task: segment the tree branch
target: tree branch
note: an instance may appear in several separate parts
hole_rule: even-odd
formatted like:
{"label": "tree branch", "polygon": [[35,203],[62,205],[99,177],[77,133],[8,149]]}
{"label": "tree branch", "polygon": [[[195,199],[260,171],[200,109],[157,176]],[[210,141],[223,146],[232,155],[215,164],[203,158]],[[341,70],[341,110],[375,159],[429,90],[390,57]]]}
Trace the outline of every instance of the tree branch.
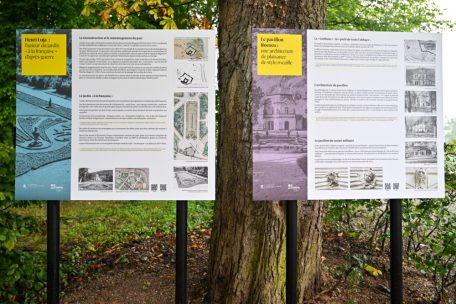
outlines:
{"label": "tree branch", "polygon": [[163,6],[165,5],[153,7],[148,7],[142,10],[129,13],[125,15],[120,15],[123,21],[126,17],[127,17],[131,15],[138,14],[148,11],[153,10],[164,8],[169,8],[169,7],[173,8],[182,6],[189,5],[196,2],[201,1],[199,0],[188,0],[190,1],[180,3],[178,4]]}

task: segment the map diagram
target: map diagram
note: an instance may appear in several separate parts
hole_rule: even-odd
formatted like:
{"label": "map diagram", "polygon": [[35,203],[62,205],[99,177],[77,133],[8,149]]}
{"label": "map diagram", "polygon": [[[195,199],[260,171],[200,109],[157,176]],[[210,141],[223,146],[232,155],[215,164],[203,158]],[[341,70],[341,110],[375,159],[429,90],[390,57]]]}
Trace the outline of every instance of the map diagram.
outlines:
{"label": "map diagram", "polygon": [[174,159],[179,160],[207,160],[208,156],[208,123],[207,119],[208,107],[208,93],[184,92],[176,92],[174,95]]}
{"label": "map diagram", "polygon": [[436,57],[436,41],[430,40],[405,40],[405,50],[404,54],[405,58],[405,61],[410,62],[418,62],[431,63],[435,63]]}
{"label": "map diagram", "polygon": [[205,68],[206,70],[206,63],[180,63],[176,70],[177,83],[179,87],[199,87],[206,86],[207,82],[206,73]]}
{"label": "map diagram", "polygon": [[187,60],[199,60],[208,59],[208,38],[175,38],[174,43],[174,59]]}
{"label": "map diagram", "polygon": [[142,191],[149,190],[149,168],[116,168],[115,171],[116,178],[115,179],[115,189],[121,191]]}

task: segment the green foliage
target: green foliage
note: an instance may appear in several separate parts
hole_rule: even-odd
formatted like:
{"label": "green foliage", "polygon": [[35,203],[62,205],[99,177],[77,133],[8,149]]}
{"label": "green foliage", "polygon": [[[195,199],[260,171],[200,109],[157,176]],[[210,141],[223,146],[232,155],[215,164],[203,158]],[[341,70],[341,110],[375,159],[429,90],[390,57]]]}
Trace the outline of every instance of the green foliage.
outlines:
{"label": "green foliage", "polygon": [[445,182],[447,191],[454,197],[456,194],[456,140],[455,142],[454,140],[452,144],[446,144],[445,147]]}
{"label": "green foliage", "polygon": [[433,0],[328,0],[327,11],[327,29],[334,29],[357,30],[382,31],[398,31],[407,32],[417,30],[427,31],[438,30],[454,27],[454,23],[442,18],[442,11]]}
{"label": "green foliage", "polygon": [[[433,280],[435,289],[435,301],[441,303],[448,303],[456,300],[455,295],[448,292],[449,288],[456,285],[456,165],[456,145],[445,145],[445,165],[446,197],[442,199],[412,199],[403,201],[403,227],[404,249],[405,258],[423,274]],[[389,212],[388,205],[385,201],[377,200],[358,200],[354,201],[329,201],[327,205],[326,228],[348,235],[353,239],[363,241],[373,253],[377,251],[385,252],[388,248],[389,230]],[[346,275],[353,276],[357,273],[351,264],[349,271],[342,269]]]}
{"label": "green foliage", "polygon": [[[142,202],[134,201],[129,202],[101,201],[86,202],[82,201],[61,202],[61,244],[73,244],[83,251],[89,251],[100,246],[108,246],[114,244],[127,242],[132,239],[140,239],[160,231],[166,233],[175,233],[176,205],[174,201],[146,201]],[[209,226],[212,218],[212,201],[189,201],[188,206],[189,213],[188,220],[189,231]],[[34,233],[18,239],[20,246],[24,248],[39,250],[45,250],[46,235],[39,233]],[[46,203],[42,203],[25,209],[17,209],[18,213],[24,216],[29,216],[40,219],[44,219],[46,215]]]}
{"label": "green foliage", "polygon": [[11,207],[28,207],[33,203],[14,201],[15,159],[14,134],[15,122],[15,105],[16,53],[15,49],[16,37],[16,29],[29,28],[72,28],[87,25],[79,16],[83,4],[78,0],[55,1],[51,0],[39,0],[35,1],[0,1],[0,42],[1,46],[0,51],[0,101],[2,105],[0,109],[0,238],[0,303],[33,303],[42,302],[45,297],[43,292],[46,279],[45,266],[46,262],[44,253],[30,252],[17,248],[17,240],[32,233],[41,233],[45,226],[35,217],[20,215],[13,211]]}
{"label": "green foliage", "polygon": [[[403,227],[405,243],[404,251],[406,258],[425,274],[429,275],[433,279],[436,293],[436,301],[449,303],[448,287],[455,284],[456,218],[456,152],[455,145],[446,145],[445,150],[445,176],[447,195],[445,199],[439,200],[407,200],[403,211],[404,217]],[[454,28],[454,22],[442,19],[442,10],[431,0],[328,0],[327,17],[327,29],[382,31],[431,31]],[[388,206],[385,201],[376,200],[358,201],[331,201],[327,203],[326,227],[365,241],[372,251],[382,251],[386,250],[389,233],[389,213]],[[446,125],[447,141],[456,137],[455,120]],[[352,276],[357,276],[353,263],[348,274]]]}
{"label": "green foliage", "polygon": [[451,143],[452,141],[455,145],[456,143],[456,118],[453,118],[446,122],[445,127],[445,140],[447,143]]}
{"label": "green foliage", "polygon": [[404,232],[405,246],[404,250],[407,258],[419,270],[424,274],[428,275],[433,279],[437,300],[446,302],[451,299],[447,293],[447,288],[456,283],[456,215],[455,211],[456,205],[456,200],[454,195],[447,194],[445,199],[436,200],[432,199],[416,201],[417,200],[406,200],[404,207]]}
{"label": "green foliage", "polygon": [[46,253],[21,251],[13,252],[4,252],[0,251],[0,272],[2,275],[0,278],[0,302],[9,304],[16,303],[44,303],[46,298],[45,290],[46,274]]}
{"label": "green foliage", "polygon": [[189,28],[193,28],[197,27],[205,29],[210,28],[216,21],[216,1],[186,0],[103,0],[85,0],[81,15],[87,17],[98,17],[99,26],[105,28],[113,28],[118,29],[127,28],[161,28],[166,29]]}

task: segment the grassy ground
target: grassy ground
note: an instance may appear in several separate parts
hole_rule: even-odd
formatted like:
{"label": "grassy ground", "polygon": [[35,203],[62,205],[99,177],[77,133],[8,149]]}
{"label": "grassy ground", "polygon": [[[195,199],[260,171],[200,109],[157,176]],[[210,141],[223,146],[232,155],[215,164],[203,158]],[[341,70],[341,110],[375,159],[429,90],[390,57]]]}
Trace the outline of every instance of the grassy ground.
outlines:
{"label": "grassy ground", "polygon": [[[100,266],[100,260],[115,248],[119,250],[123,247],[136,241],[145,239],[149,236],[171,237],[175,231],[176,219],[176,203],[172,201],[126,201],[122,202],[110,201],[69,201],[60,203],[60,243],[61,247],[60,269],[62,285],[65,289],[71,281],[79,280]],[[37,217],[43,225],[40,233],[29,233],[18,239],[16,249],[33,258],[33,262],[30,266],[35,273],[41,273],[40,282],[34,282],[38,289],[29,296],[34,298],[28,302],[33,303],[42,303],[45,297],[46,243],[46,203],[42,202],[26,208],[16,208],[13,212],[28,216]],[[188,228],[189,232],[206,229],[211,226],[213,210],[213,201],[189,201],[188,206]]]}
{"label": "grassy ground", "polygon": [[[135,201],[127,202],[103,201],[70,201],[61,203],[60,207],[61,221],[61,243],[64,249],[76,246],[92,251],[100,247],[111,245],[145,237],[159,231],[172,234],[175,230],[176,212],[176,205],[174,201],[149,201],[139,202]],[[212,214],[213,202],[207,201],[190,201],[188,205],[188,226],[190,231],[202,227],[208,227],[212,220]],[[46,250],[46,233],[28,235],[20,239],[17,245],[25,249],[42,251]],[[45,224],[46,214],[46,203],[44,202],[32,207],[15,210],[20,214],[40,217]]]}

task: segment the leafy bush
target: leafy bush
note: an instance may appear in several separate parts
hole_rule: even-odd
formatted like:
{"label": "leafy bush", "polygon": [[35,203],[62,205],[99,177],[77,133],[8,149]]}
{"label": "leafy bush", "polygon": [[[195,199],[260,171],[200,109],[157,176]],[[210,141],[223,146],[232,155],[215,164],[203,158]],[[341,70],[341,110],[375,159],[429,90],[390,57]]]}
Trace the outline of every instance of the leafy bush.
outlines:
{"label": "leafy bush", "polygon": [[[442,199],[415,199],[403,200],[403,236],[405,260],[414,265],[416,269],[433,280],[435,291],[435,301],[441,303],[448,303],[456,300],[455,295],[449,292],[456,284],[456,152],[456,146],[447,144],[445,148],[445,165],[446,197]],[[327,206],[326,227],[337,231],[341,231],[355,239],[363,239],[373,249],[384,251],[388,249],[389,229],[389,205],[386,200],[355,200],[351,201],[328,201]]]}
{"label": "leafy bush", "polygon": [[[83,24],[79,15],[83,5],[80,0],[66,0],[62,1],[44,0],[31,1],[21,0],[17,1],[0,1],[0,46],[0,103],[0,197],[0,303],[41,303],[45,298],[44,290],[46,278],[46,258],[44,253],[23,251],[17,248],[16,244],[19,237],[43,231],[46,224],[33,217],[18,215],[12,207],[28,207],[32,203],[14,201],[15,161],[15,144],[14,135],[15,123],[16,47],[16,29],[29,28],[73,28]],[[37,87],[44,88],[48,85],[45,78],[36,78],[32,80]],[[87,17],[86,22],[91,22]]]}

